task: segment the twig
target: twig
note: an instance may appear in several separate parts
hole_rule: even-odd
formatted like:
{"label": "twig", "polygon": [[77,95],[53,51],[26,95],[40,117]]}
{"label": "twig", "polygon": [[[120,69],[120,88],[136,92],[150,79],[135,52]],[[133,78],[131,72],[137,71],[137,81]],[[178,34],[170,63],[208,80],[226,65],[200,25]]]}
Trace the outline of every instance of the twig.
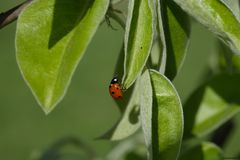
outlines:
{"label": "twig", "polygon": [[21,11],[33,0],[26,0],[26,1],[11,9],[7,11],[0,14],[0,29],[11,23],[17,19],[19,14],[21,13]]}

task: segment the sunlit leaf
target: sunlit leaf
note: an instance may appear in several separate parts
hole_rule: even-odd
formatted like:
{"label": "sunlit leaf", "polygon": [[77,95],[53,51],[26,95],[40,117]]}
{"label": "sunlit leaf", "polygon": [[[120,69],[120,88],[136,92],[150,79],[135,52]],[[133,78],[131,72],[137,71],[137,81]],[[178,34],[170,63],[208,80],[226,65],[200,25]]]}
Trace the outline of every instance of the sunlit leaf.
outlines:
{"label": "sunlit leaf", "polygon": [[98,27],[100,23],[103,19],[109,4],[109,0],[94,1],[92,0],[36,0],[22,12],[18,20],[16,38],[16,45],[17,59],[21,72],[29,87],[31,88],[32,92],[43,109],[48,114],[63,97],[67,89],[74,71],[76,67]]}
{"label": "sunlit leaf", "polygon": [[140,0],[138,1],[129,1],[128,11],[128,15],[126,24],[125,39],[125,53],[124,68],[123,85],[126,89],[129,88],[141,73],[143,68],[144,67],[150,52],[152,44],[154,28],[153,30],[154,23],[153,20],[154,17],[153,12],[153,2],[150,0]]}
{"label": "sunlit leaf", "polygon": [[[164,73],[165,69],[165,66],[161,65],[162,64],[165,62],[162,62],[162,59],[165,59],[161,56],[163,56],[162,53],[162,46],[159,38],[157,38],[155,42],[153,44],[151,52],[149,56],[149,66],[151,69],[160,70],[159,72],[162,73]],[[164,68],[162,69],[159,68]]]}
{"label": "sunlit leaf", "polygon": [[144,72],[141,78],[142,85],[142,100],[140,108],[141,108],[140,112],[142,125],[146,143],[149,150],[149,159],[159,159],[168,160],[177,159],[181,143],[183,132],[183,115],[181,103],[178,95],[174,87],[170,81],[164,76],[153,70],[148,70]]}
{"label": "sunlit leaf", "polygon": [[151,153],[152,143],[152,114],[153,97],[153,93],[150,76],[148,70],[146,70],[141,77],[140,86],[141,84],[141,89],[140,114],[141,123],[142,129],[144,134],[145,142],[149,150],[150,154],[153,154]]}
{"label": "sunlit leaf", "polygon": [[231,118],[240,111],[240,101],[239,97],[240,93],[240,74],[234,75],[230,75],[224,74],[215,77],[210,81],[195,91],[189,98],[184,106],[184,112],[185,126],[184,137],[187,138],[190,136],[194,136],[201,137],[209,133]]}
{"label": "sunlit leaf", "polygon": [[226,5],[219,0],[187,0],[189,1],[183,0],[173,0],[188,13],[214,33],[230,47],[235,53],[240,54],[240,24],[236,18]]}
{"label": "sunlit leaf", "polygon": [[165,66],[166,66],[165,74],[169,79],[173,79],[176,75],[181,67],[182,64],[187,50],[189,39],[190,29],[190,25],[189,18],[185,12],[183,12],[181,8],[176,4],[172,1],[166,0],[158,0],[157,3],[158,21],[158,25],[161,39],[163,46],[163,52],[167,52],[162,55],[166,54],[166,62]]}
{"label": "sunlit leaf", "polygon": [[240,1],[238,0],[221,0],[232,12],[239,21],[240,19]]}

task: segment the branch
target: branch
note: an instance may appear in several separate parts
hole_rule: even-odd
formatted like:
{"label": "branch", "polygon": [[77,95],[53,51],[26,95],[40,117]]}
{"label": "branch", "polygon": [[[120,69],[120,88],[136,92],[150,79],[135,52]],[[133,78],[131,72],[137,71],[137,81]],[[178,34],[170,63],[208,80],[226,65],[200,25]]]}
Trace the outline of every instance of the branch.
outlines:
{"label": "branch", "polygon": [[7,11],[0,14],[0,29],[2,29],[2,28],[16,20],[21,12],[32,0],[26,0],[26,1],[11,9]]}

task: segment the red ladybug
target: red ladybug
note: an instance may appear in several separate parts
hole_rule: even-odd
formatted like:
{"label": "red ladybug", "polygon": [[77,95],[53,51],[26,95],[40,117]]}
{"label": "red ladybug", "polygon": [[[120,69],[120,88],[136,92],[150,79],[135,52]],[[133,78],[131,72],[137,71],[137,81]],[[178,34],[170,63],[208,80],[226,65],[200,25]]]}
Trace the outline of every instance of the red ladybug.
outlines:
{"label": "red ladybug", "polygon": [[119,84],[118,79],[117,77],[114,77],[111,82],[109,86],[109,92],[111,96],[115,99],[121,99],[123,96],[121,85]]}

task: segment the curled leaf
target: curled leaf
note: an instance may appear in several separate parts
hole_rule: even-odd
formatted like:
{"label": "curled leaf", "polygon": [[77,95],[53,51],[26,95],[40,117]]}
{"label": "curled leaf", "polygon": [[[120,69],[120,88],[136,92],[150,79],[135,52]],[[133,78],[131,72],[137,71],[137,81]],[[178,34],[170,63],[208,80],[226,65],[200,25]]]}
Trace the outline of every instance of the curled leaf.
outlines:
{"label": "curled leaf", "polygon": [[154,24],[153,19],[154,21],[153,8],[153,2],[150,0],[140,0],[138,1],[129,1],[128,14],[127,23],[126,21],[125,43],[125,51],[124,70],[124,74],[122,82],[123,85],[126,89],[129,88],[141,73],[143,68],[144,67],[150,52],[152,45],[153,35],[154,29],[153,31]]}

